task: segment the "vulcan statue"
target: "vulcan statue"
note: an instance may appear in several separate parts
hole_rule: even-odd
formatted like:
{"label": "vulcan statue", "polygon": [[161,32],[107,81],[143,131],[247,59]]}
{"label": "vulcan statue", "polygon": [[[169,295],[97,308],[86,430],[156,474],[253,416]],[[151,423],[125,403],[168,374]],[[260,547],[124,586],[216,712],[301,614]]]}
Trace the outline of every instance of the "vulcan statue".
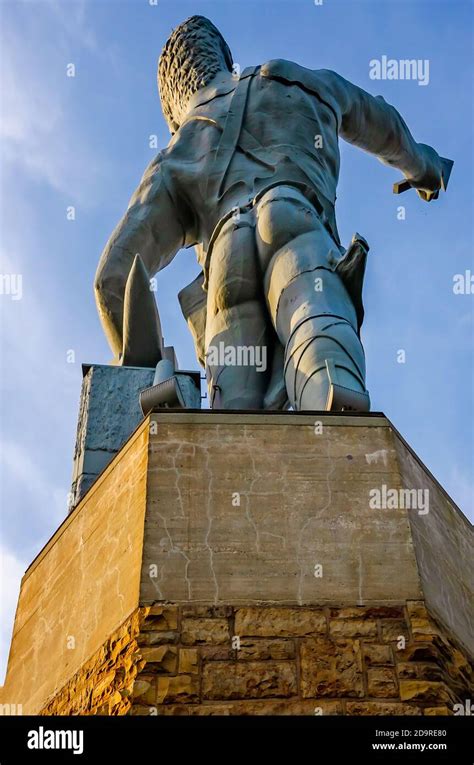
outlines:
{"label": "vulcan statue", "polygon": [[198,360],[206,370],[211,407],[221,409],[369,410],[370,402],[365,379],[365,360],[359,333],[363,319],[362,288],[368,245],[357,233],[346,250],[340,243],[334,209],[340,162],[338,137],[375,155],[383,163],[399,169],[406,179],[394,185],[396,193],[413,186],[425,202],[437,198],[440,188],[446,189],[452,164],[428,145],[417,143],[397,110],[380,96],[374,97],[331,70],[311,70],[281,58],[240,71],[222,35],[208,19],[194,15],[175,29],[162,50],[158,67],[158,83],[162,109],[172,135],[169,145],[151,162],[124,216],[105,247],[96,275],[95,293],[102,324],[117,364],[154,367],[162,356],[162,338],[154,296],[139,288],[168,264],[182,247],[195,247],[202,273],[179,294],[180,305],[193,335]]}

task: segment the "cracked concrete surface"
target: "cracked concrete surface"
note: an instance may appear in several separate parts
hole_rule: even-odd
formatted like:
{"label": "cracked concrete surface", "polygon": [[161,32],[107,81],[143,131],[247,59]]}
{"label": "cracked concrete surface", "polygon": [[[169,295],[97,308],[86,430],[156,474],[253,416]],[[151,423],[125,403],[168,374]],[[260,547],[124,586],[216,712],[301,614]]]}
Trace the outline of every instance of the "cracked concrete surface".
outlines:
{"label": "cracked concrete surface", "polygon": [[[398,509],[377,511],[369,509],[369,490],[383,482],[396,488],[403,485],[392,432],[385,417],[376,422],[361,418],[324,418],[323,433],[315,434],[313,416],[285,419],[276,415],[268,416],[201,414],[174,417],[170,414],[154,414],[156,433],[150,436],[144,559],[140,600],[144,604],[157,600],[221,603],[244,603],[261,602],[307,604],[341,601],[389,603],[422,596],[407,512]],[[366,455],[383,454],[383,459],[367,460]],[[315,577],[315,565],[322,566],[322,576]],[[231,498],[240,494],[240,505],[235,507]],[[150,567],[159,572],[157,577],[150,576]]]}
{"label": "cracked concrete surface", "polygon": [[[471,629],[473,595],[472,526],[384,417],[317,416],[324,424],[321,434],[316,432],[313,415],[261,415],[222,413],[174,414],[154,414],[154,434],[150,438],[144,559],[140,601],[145,604],[159,598],[176,602],[322,604],[326,603],[389,604],[424,597],[439,620],[473,653]],[[369,491],[384,484],[393,489],[429,490],[430,512],[426,515],[402,508],[370,509]],[[147,566],[154,564],[160,571],[159,583],[148,576]],[[168,547],[159,543],[164,531],[171,536]],[[233,496],[240,495],[240,506],[233,505]],[[315,576],[315,566],[322,567],[322,576]]]}

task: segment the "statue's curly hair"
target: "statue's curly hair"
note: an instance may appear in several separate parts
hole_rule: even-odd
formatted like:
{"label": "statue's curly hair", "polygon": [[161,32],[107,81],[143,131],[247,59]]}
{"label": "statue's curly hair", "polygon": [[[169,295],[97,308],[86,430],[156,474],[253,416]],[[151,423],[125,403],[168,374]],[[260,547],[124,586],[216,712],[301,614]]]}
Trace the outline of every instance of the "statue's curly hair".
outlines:
{"label": "statue's curly hair", "polygon": [[194,15],[175,28],[164,46],[158,61],[158,87],[163,113],[172,133],[176,132],[180,125],[190,98],[199,89],[207,85],[220,70],[225,69],[232,70],[233,64],[232,55],[226,42],[219,31],[209,19],[199,15]]}

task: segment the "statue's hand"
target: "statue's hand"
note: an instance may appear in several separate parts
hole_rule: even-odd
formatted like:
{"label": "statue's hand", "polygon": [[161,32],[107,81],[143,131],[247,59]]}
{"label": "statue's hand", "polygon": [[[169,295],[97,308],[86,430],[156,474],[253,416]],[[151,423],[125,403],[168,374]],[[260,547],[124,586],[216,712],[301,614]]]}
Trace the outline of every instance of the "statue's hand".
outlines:
{"label": "statue's hand", "polygon": [[406,177],[412,187],[416,189],[420,198],[427,202],[438,198],[439,191],[442,187],[442,178],[443,168],[442,159],[431,146],[419,143],[418,145],[423,165],[423,169],[421,173],[415,177]]}

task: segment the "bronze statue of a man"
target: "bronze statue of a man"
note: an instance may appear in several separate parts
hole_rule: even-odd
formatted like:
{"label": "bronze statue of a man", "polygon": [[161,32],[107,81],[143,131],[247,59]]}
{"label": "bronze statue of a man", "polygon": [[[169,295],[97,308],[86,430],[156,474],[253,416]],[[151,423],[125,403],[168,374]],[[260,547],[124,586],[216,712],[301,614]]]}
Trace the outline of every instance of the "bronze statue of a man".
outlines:
{"label": "bronze statue of a man", "polygon": [[[347,252],[340,244],[334,210],[339,169],[339,136],[402,171],[409,184],[428,202],[443,186],[443,159],[429,146],[415,142],[400,114],[380,96],[374,97],[330,70],[310,70],[292,62],[278,59],[237,72],[230,50],[216,27],[203,16],[194,16],[175,28],[159,58],[158,76],[161,104],[173,137],[166,148],[151,162],[122,219],[106,246],[97,271],[95,287],[98,308],[107,337],[118,363],[127,363],[123,355],[126,283],[137,253],[150,277],[166,266],[181,247],[195,246],[203,274],[180,293],[181,306],[193,333],[198,358],[206,368],[212,407],[226,409],[282,409],[290,405],[297,410],[369,410],[364,354],[359,335],[363,314],[361,291],[368,244],[357,234]],[[226,363],[228,349],[264,349],[265,365],[247,353],[247,363]],[[147,352],[140,358],[139,336],[134,361],[148,366],[160,359]]]}

